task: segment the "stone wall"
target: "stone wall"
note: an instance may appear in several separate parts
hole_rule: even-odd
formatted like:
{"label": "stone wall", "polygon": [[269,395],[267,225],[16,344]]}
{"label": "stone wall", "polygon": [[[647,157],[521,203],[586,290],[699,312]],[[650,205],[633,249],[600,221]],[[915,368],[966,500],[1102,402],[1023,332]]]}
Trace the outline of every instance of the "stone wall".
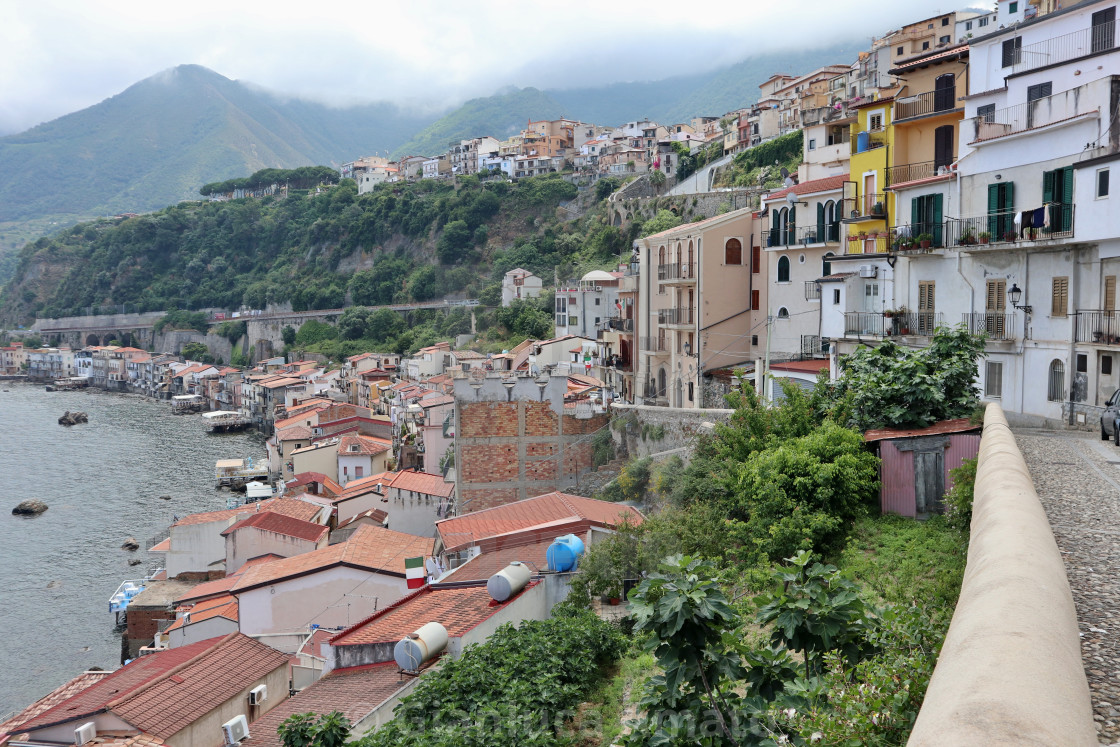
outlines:
{"label": "stone wall", "polygon": [[988,404],[980,448],[968,558],[959,600],[921,709],[908,742],[911,747],[963,745],[1097,745],[1088,681],[1083,667],[1079,628],[1064,562],[1024,461],[999,404]]}
{"label": "stone wall", "polygon": [[644,194],[633,196],[619,192],[611,200],[610,219],[613,226],[626,226],[638,218],[645,220],[652,218],[660,209],[666,209],[681,217],[684,222],[694,222],[745,207],[758,207],[758,192],[752,189],[740,188],[718,191],[674,196],[666,195]]}
{"label": "stone wall", "polygon": [[693,446],[705,423],[726,422],[734,411],[730,409],[695,409],[662,407],[613,403],[612,408],[614,418],[612,425],[616,445],[632,458],[639,458],[660,452]]}
{"label": "stone wall", "polygon": [[455,438],[458,512],[463,513],[505,504],[564,488],[592,469],[593,437],[595,432],[608,426],[609,414],[586,404],[574,409],[565,408],[563,400],[567,385],[567,376],[552,376],[546,382],[524,377],[508,379],[493,376],[483,379],[457,378],[455,384],[457,432]]}

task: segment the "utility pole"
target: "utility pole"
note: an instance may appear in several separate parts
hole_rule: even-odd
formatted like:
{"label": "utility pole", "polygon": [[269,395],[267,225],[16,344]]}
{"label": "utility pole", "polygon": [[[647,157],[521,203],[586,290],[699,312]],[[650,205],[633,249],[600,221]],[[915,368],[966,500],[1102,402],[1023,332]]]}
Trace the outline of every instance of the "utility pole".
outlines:
{"label": "utility pole", "polygon": [[770,370],[771,334],[771,329],[773,318],[768,307],[768,313],[766,323],[766,343],[764,363],[762,375],[762,395],[765,400],[770,400],[767,391],[767,386],[769,382]]}

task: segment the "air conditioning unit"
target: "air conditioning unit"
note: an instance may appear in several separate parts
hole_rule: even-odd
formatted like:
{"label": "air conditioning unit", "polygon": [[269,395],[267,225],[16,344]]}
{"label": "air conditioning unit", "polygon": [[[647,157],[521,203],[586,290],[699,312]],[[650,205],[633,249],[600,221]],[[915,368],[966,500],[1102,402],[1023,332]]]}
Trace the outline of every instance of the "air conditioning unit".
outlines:
{"label": "air conditioning unit", "polygon": [[249,738],[248,722],[244,715],[239,715],[222,725],[222,729],[224,734],[227,745],[234,745],[238,744],[243,740]]}
{"label": "air conditioning unit", "polygon": [[87,722],[75,730],[75,746],[80,747],[97,736],[96,724],[93,722]]}
{"label": "air conditioning unit", "polygon": [[250,691],[248,696],[250,705],[260,705],[267,699],[267,686],[263,684],[254,688]]}
{"label": "air conditioning unit", "polygon": [[596,285],[595,287],[594,285],[594,291],[597,292],[601,292],[602,290],[602,286],[600,286]]}
{"label": "air conditioning unit", "polygon": [[859,277],[864,278],[873,278],[877,276],[877,267],[874,265],[859,265]]}

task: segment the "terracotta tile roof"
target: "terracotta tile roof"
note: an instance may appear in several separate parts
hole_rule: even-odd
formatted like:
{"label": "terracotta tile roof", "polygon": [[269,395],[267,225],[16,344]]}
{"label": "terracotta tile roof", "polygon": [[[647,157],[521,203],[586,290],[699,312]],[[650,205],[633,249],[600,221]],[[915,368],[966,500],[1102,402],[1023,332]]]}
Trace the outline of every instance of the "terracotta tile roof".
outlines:
{"label": "terracotta tile roof", "polygon": [[188,624],[193,624],[216,617],[223,617],[233,622],[238,622],[238,602],[236,598],[228,594],[223,596],[198,602],[189,608],[189,619],[183,616],[178,617],[167,629],[168,631],[181,628]]}
{"label": "terracotta tile roof", "polygon": [[401,677],[394,661],[359,667],[335,670],[275,707],[251,725],[249,739],[242,742],[242,747],[283,747],[277,732],[279,725],[291,715],[310,712],[322,715],[337,710],[353,723],[357,723],[410,681]]}
{"label": "terracotta tile roof", "polygon": [[805,360],[803,361],[793,361],[771,364],[771,369],[785,371],[790,371],[811,373],[815,374],[829,369],[829,360]]}
{"label": "terracotta tile roof", "polygon": [[341,497],[348,498],[363,494],[377,490],[377,486],[380,482],[383,490],[388,487],[391,487],[391,482],[395,473],[391,472],[383,472],[352,480],[344,487],[342,492]]}
{"label": "terracotta tile roof", "polygon": [[282,556],[272,553],[268,553],[248,560],[235,572],[223,578],[197,584],[186,593],[175,600],[176,605],[181,605],[203,599],[224,595],[231,589],[241,575],[250,567],[282,558]]}
{"label": "terracotta tile roof", "polygon": [[253,528],[264,531],[313,542],[320,540],[329,530],[326,526],[270,511],[266,512],[254,514],[232,525],[222,532],[222,536],[227,536],[239,530]]}
{"label": "terracotta tile roof", "polygon": [[148,549],[148,552],[163,553],[170,551],[170,536]]}
{"label": "terracotta tile roof", "polygon": [[286,498],[274,498],[235,508],[194,514],[181,518],[171,526],[184,526],[235,519],[241,515],[270,511],[309,521],[318,514],[319,508],[305,502]]}
{"label": "terracotta tile roof", "polygon": [[864,433],[865,442],[870,442],[888,439],[903,438],[958,433],[981,430],[983,426],[971,422],[968,418],[942,421],[923,428],[909,429],[899,429],[893,428],[869,430]]}
{"label": "terracotta tile roof", "polygon": [[210,646],[190,660],[110,704],[112,712],[139,729],[164,739],[168,739],[278,668],[287,665],[287,655],[241,633],[232,633],[226,638],[209,640]]}
{"label": "terracotta tile roof", "polygon": [[300,424],[292,425],[276,430],[277,441],[310,440],[313,434],[310,427]]}
{"label": "terracotta tile roof", "polygon": [[726,213],[698,221],[681,225],[646,237],[642,240],[661,239],[678,233],[685,235],[725,219],[740,212],[738,211],[732,211],[732,213]]}
{"label": "terracotta tile roof", "polygon": [[487,358],[484,354],[471,350],[457,350],[452,352],[456,359],[461,360],[479,360]]}
{"label": "terracotta tile roof", "polygon": [[387,452],[392,448],[391,442],[367,436],[354,434],[342,436],[340,440],[338,456],[357,455],[373,456]]}
{"label": "terracotta tile roof", "polygon": [[791,191],[801,196],[842,189],[844,182],[849,180],[849,174],[842,174],[805,182],[767,194],[762,199],[763,203],[771,202],[785,197]]}
{"label": "terracotta tile roof", "polygon": [[236,593],[286,579],[313,573],[335,566],[343,565],[394,576],[405,577],[405,558],[432,555],[434,539],[394,531],[380,527],[364,525],[358,528],[347,541],[299,555],[255,566],[245,571],[234,585],[232,591]]}
{"label": "terracotta tile roof", "polygon": [[436,522],[436,527],[445,547],[449,551],[476,543],[483,539],[551,523],[578,521],[582,519],[598,525],[611,527],[616,526],[625,518],[632,523],[641,523],[643,516],[637,509],[619,504],[557,492],[555,492]]}
{"label": "terracotta tile roof", "polygon": [[448,498],[454,493],[455,484],[444,480],[443,476],[436,474],[407,470],[395,473],[392,480],[391,487],[401,490],[405,490]]}
{"label": "terracotta tile roof", "polygon": [[442,578],[442,582],[453,582],[480,581],[488,579],[514,561],[522,562],[541,570],[545,569],[547,564],[546,553],[554,538],[541,541],[512,547],[504,547],[495,551],[481,553]]}
{"label": "terracotta tile roof", "polygon": [[145,733],[130,735],[117,735],[108,733],[103,735],[99,735],[84,744],[88,746],[101,747],[166,747],[165,741],[153,735]]}
{"label": "terracotta tile roof", "polygon": [[278,377],[274,380],[268,380],[259,382],[259,386],[266,389],[276,389],[305,383],[302,379],[289,377]]}
{"label": "terracotta tile roof", "polygon": [[419,403],[424,408],[435,407],[454,403],[455,398],[449,394],[433,393],[422,398]]}
{"label": "terracotta tile roof", "polygon": [[71,698],[112,674],[107,671],[88,671],[80,674],[28,706],[21,711],[0,724],[0,744],[5,743],[5,736],[17,733],[21,725],[33,719],[40,714]]}
{"label": "terracotta tile roof", "polygon": [[313,483],[318,483],[324,491],[329,495],[335,496],[339,495],[343,492],[343,488],[333,479],[321,473],[308,471],[296,474],[292,479],[286,483],[286,488],[291,489],[301,487]]}
{"label": "terracotta tile roof", "polygon": [[337,529],[341,529],[350,525],[363,519],[371,519],[375,524],[383,525],[388,517],[388,513],[383,510],[374,508],[356,515],[338,524]]}
{"label": "terracotta tile roof", "polygon": [[839,273],[834,273],[817,279],[817,282],[837,282],[857,275],[857,272],[841,272]]}
{"label": "terracotta tile roof", "polygon": [[[445,627],[450,637],[458,637],[471,630],[505,606],[514,602],[525,590],[503,603],[496,602],[490,597],[485,584],[462,587],[425,586],[364,620],[332,637],[329,642],[334,647],[375,643],[395,642],[429,622],[436,621]],[[530,588],[540,581],[531,583],[526,589]]]}

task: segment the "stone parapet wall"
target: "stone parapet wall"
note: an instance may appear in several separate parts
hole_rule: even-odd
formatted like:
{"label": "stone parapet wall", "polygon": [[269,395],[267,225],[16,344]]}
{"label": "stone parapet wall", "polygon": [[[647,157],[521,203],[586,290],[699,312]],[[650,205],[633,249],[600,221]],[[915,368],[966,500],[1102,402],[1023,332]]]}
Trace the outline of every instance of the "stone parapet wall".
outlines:
{"label": "stone parapet wall", "polygon": [[663,407],[614,403],[611,408],[614,416],[612,424],[616,445],[633,458],[640,458],[664,451],[693,446],[705,423],[726,422],[735,411],[730,409],[699,409]]}
{"label": "stone parapet wall", "polygon": [[1069,747],[1097,745],[1089,690],[1082,662],[1078,623],[1064,563],[1027,468],[999,404],[988,404],[980,450],[968,557],[960,598],[919,715],[908,743],[912,747],[972,745],[1063,745]]}

